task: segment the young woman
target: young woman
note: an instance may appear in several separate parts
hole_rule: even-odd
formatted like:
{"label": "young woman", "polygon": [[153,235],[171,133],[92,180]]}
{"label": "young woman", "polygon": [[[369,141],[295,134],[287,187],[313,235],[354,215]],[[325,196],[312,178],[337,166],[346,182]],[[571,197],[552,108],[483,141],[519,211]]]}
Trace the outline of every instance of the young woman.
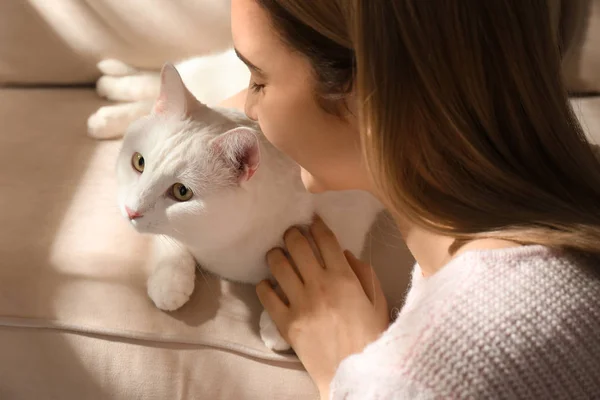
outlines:
{"label": "young woman", "polygon": [[318,0],[232,0],[232,25],[235,47],[253,74],[245,102],[245,113],[259,123],[268,139],[302,166],[302,177],[308,191],[368,189],[389,207],[417,263],[404,308],[391,326],[382,292],[371,268],[343,250],[323,222],[316,220],[312,230],[322,261],[318,261],[303,235],[293,228],[284,236],[289,258],[278,248],[266,255],[272,272],[288,299],[285,303],[265,281],[257,287],[258,295],[286,339],[290,342],[325,399],[506,398],[600,398],[600,166],[571,109],[561,79],[560,44],[551,22],[550,0]]}

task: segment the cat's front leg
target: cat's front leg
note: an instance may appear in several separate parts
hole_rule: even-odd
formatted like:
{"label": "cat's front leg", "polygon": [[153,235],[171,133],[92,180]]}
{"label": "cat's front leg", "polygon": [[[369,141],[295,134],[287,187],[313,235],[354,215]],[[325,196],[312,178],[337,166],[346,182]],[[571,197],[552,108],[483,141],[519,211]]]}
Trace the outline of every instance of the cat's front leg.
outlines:
{"label": "cat's front leg", "polygon": [[185,304],[189,299],[194,289],[195,281],[196,261],[186,248],[180,243],[170,238],[160,236],[154,239],[154,260],[153,258],[154,270],[148,280],[147,289],[149,296],[157,307],[163,310],[170,311],[176,310]]}
{"label": "cat's front leg", "polygon": [[153,100],[158,96],[160,87],[160,74],[159,70],[138,70],[118,60],[112,59],[106,59],[99,62],[97,66],[103,75],[98,80],[96,84],[96,90],[99,96],[112,101],[125,102],[131,102]]}
{"label": "cat's front leg", "polygon": [[291,349],[291,347],[285,340],[280,333],[276,326],[274,322],[265,309],[261,315],[259,324],[260,330],[260,334],[261,338],[266,346],[270,349],[276,351],[285,351]]}
{"label": "cat's front leg", "polygon": [[140,71],[120,61],[112,59],[101,60],[97,65],[103,75],[97,82],[96,89],[98,96],[121,103],[101,107],[88,118],[88,135],[96,139],[114,139],[122,137],[125,133],[128,126],[135,120],[150,113],[155,99],[158,95],[160,87],[160,76],[159,71]]}
{"label": "cat's front leg", "polygon": [[152,109],[153,101],[137,101],[139,102],[109,105],[101,107],[93,114],[88,119],[88,135],[93,138],[98,139],[115,139],[123,137],[129,125],[135,120],[150,113]]}

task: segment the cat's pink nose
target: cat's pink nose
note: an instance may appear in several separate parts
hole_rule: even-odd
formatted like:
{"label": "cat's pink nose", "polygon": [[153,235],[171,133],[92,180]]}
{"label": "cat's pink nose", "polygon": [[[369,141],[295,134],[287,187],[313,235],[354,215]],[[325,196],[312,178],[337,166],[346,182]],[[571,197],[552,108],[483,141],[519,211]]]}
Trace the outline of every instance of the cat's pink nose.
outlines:
{"label": "cat's pink nose", "polygon": [[125,210],[130,220],[134,220],[143,216],[144,215],[136,211],[131,210],[129,207],[125,206]]}

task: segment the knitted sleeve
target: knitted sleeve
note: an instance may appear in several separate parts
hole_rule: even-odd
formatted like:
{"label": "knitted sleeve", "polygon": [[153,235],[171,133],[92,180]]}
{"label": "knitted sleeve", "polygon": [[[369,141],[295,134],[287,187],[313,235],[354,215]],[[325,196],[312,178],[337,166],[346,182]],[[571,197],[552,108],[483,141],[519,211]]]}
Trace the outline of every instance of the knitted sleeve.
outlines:
{"label": "knitted sleeve", "polygon": [[600,280],[595,272],[600,261],[595,257],[556,251],[540,246],[524,246],[518,248],[470,252],[458,257],[433,276],[418,280],[415,274],[407,303],[396,320],[380,338],[366,347],[362,353],[353,355],[342,361],[331,384],[330,399],[335,400],[369,400],[454,398],[520,398],[545,399],[600,398]]}
{"label": "knitted sleeve", "polygon": [[372,357],[357,354],[349,357],[341,363],[331,387],[330,400],[388,400],[401,399],[428,400],[436,397],[434,392],[418,382],[410,379],[401,371],[388,365],[382,366],[377,357]]}

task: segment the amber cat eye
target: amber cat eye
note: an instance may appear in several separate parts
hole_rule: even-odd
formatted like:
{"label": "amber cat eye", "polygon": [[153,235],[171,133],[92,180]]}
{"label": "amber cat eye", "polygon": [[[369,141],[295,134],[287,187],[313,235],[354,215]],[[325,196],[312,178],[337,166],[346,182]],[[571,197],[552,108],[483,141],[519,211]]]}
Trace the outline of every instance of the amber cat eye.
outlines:
{"label": "amber cat eye", "polygon": [[134,169],[141,173],[144,171],[145,162],[144,157],[139,153],[137,152],[133,154],[132,161],[132,165]]}
{"label": "amber cat eye", "polygon": [[172,186],[171,191],[171,193],[174,198],[178,201],[183,202],[190,200],[192,198],[193,194],[192,190],[180,183],[176,183]]}

